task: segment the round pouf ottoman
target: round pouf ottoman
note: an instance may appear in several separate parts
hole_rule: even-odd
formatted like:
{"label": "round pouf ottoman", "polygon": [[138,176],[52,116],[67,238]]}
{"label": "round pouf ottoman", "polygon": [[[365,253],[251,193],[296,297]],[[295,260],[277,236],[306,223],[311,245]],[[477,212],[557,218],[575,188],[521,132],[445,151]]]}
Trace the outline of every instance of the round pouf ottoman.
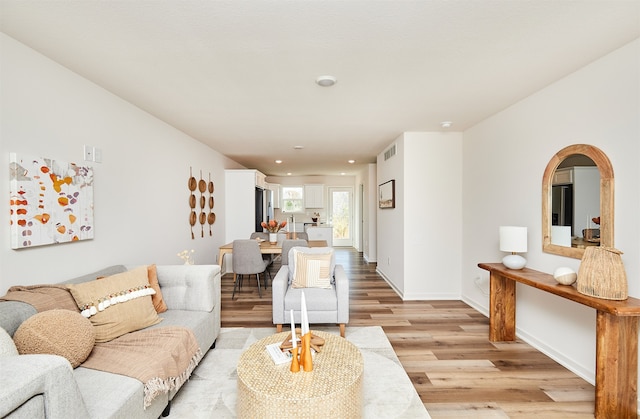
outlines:
{"label": "round pouf ottoman", "polygon": [[55,309],[38,313],[24,321],[16,331],[13,338],[15,344],[20,354],[52,354],[61,356],[67,359],[74,368],[84,362],[91,352],[95,342],[95,331],[90,321],[79,313],[68,310]]}

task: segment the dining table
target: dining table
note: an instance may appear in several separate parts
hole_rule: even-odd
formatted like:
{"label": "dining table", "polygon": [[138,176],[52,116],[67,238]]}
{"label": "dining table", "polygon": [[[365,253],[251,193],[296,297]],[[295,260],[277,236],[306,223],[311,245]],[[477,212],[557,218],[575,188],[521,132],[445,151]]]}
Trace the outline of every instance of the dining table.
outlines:
{"label": "dining table", "polygon": [[[260,250],[262,254],[266,254],[277,255],[282,253],[282,243],[272,243],[268,241],[263,241],[259,243],[260,245]],[[223,265],[224,260],[224,256],[233,252],[233,242],[224,245],[219,248],[218,262],[223,269],[222,270],[223,273],[227,272]],[[308,240],[308,247],[327,247],[327,243],[326,240]]]}

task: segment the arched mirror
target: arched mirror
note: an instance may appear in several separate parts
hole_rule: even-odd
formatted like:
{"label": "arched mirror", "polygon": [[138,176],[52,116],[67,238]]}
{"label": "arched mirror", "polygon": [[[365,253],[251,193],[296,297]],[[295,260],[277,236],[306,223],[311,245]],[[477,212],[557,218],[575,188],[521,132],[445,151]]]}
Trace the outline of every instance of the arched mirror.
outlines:
{"label": "arched mirror", "polygon": [[607,156],[599,149],[591,145],[575,144],[564,148],[554,155],[545,169],[542,186],[542,208],[543,252],[582,259],[586,246],[614,246],[614,176],[611,164]]}

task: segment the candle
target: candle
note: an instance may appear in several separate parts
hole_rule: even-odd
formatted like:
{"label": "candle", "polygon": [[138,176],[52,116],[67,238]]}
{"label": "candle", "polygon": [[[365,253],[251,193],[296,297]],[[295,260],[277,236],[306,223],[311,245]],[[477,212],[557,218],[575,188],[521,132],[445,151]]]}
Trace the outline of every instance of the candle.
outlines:
{"label": "candle", "polygon": [[296,348],[297,346],[297,340],[295,328],[294,315],[293,309],[291,309],[290,312],[291,324],[292,344],[292,348]]}
{"label": "candle", "polygon": [[301,334],[304,335],[308,333],[309,331],[309,327],[307,314],[307,310],[305,296],[303,291],[301,291]]}

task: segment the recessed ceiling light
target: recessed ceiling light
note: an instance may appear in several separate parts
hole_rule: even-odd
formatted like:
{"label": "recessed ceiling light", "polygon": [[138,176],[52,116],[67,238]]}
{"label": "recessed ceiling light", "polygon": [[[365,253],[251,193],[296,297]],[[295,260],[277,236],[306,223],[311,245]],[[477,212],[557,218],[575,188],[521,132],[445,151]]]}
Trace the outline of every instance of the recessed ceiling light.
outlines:
{"label": "recessed ceiling light", "polygon": [[282,160],[278,160],[280,159],[276,160],[275,161],[276,164],[281,164],[282,162]]}
{"label": "recessed ceiling light", "polygon": [[355,160],[351,159],[347,161],[349,162],[347,163],[354,164],[355,162]]}
{"label": "recessed ceiling light", "polygon": [[325,76],[320,76],[316,79],[316,83],[320,86],[325,87],[330,87],[336,84],[337,83],[337,79],[333,76],[327,75],[323,75]]}
{"label": "recessed ceiling light", "polygon": [[304,148],[305,147],[301,145],[297,145],[293,147],[296,150],[300,150]]}
{"label": "recessed ceiling light", "polygon": [[452,122],[450,121],[445,121],[441,122],[441,127],[444,128],[450,128],[452,126]]}
{"label": "recessed ceiling light", "polygon": [[343,176],[347,174],[344,172],[339,173]]}

